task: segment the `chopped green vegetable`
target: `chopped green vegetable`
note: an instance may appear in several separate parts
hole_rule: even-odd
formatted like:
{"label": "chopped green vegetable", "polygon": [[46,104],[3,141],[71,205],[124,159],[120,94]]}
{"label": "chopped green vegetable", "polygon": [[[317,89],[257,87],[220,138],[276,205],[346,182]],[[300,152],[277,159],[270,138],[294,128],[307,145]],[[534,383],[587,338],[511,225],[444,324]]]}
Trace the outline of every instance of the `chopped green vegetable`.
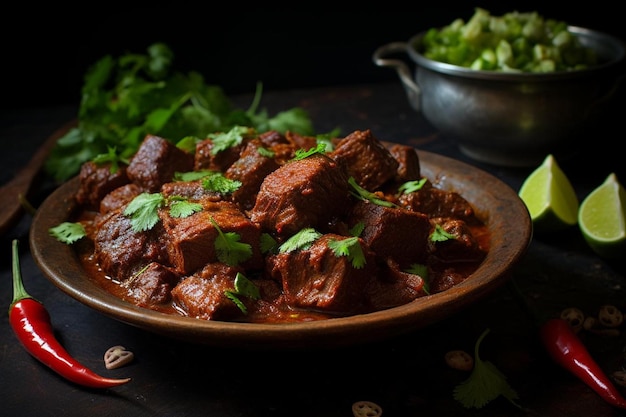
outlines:
{"label": "chopped green vegetable", "polygon": [[514,400],[518,399],[518,394],[510,386],[507,381],[505,376],[490,362],[481,360],[479,353],[480,344],[491,329],[486,329],[477,340],[474,350],[474,368],[469,378],[455,387],[453,395],[455,399],[461,403],[466,408],[481,408],[491,401],[501,395],[514,405],[520,407]]}
{"label": "chopped green vegetable", "polygon": [[568,31],[568,26],[565,22],[552,19],[547,19],[535,12],[520,13],[516,11],[493,17],[488,10],[476,7],[474,15],[466,23],[461,19],[456,19],[450,24],[441,28],[430,28],[423,37],[422,54],[429,59],[478,70],[510,72],[531,72],[538,73],[584,69],[597,64],[598,58],[593,50],[584,46],[577,37]]}
{"label": "chopped green vegetable", "polygon": [[64,222],[49,229],[50,235],[54,237],[58,240],[62,242],[67,244],[71,244],[81,239],[86,236],[86,232],[84,227],[81,223],[75,222]]}
{"label": "chopped green vegetable", "polygon": [[253,103],[248,110],[236,109],[219,86],[208,84],[200,73],[192,71],[186,74],[175,71],[173,67],[174,55],[167,45],[157,42],[147,48],[146,54],[126,54],[116,58],[109,55],[103,57],[90,67],[84,77],[76,126],[61,137],[47,159],[44,167],[45,173],[59,182],[65,181],[78,173],[82,164],[101,154],[107,154],[110,149],[116,149],[120,158],[129,159],[135,154],[144,137],[149,133],[160,136],[175,143],[180,141],[182,149],[193,150],[192,140],[183,138],[204,138],[214,132],[227,132],[236,126],[249,126],[259,133],[274,129],[284,134],[287,130],[304,135],[314,135],[312,123],[306,111],[296,107],[271,117],[264,111],[257,111],[262,90],[260,82],[257,86]]}

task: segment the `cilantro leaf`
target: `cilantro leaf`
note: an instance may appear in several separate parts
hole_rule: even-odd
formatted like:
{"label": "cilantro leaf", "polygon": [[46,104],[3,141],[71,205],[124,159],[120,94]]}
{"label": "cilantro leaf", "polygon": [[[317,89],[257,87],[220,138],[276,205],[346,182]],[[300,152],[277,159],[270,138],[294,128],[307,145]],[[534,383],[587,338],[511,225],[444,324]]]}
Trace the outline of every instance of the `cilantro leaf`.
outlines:
{"label": "cilantro leaf", "polygon": [[440,224],[436,224],[434,229],[430,236],[430,240],[433,242],[444,242],[442,241],[452,240],[456,239],[456,236],[447,232]]}
{"label": "cilantro leaf", "polygon": [[190,216],[195,213],[202,211],[203,207],[202,204],[192,202],[182,199],[181,200],[175,199],[169,205],[169,212],[172,217],[179,218],[184,218]]}
{"label": "cilantro leaf", "polygon": [[292,160],[296,161],[304,159],[315,154],[323,154],[325,153],[326,145],[325,143],[319,142],[316,146],[311,148],[308,150],[300,149],[296,150],[294,158]]}
{"label": "cilantro leaf", "polygon": [[222,194],[228,194],[232,193],[241,187],[242,183],[237,180],[233,180],[226,178],[222,173],[216,172],[203,178],[202,183],[204,189],[216,192]]}
{"label": "cilantro leaf", "polygon": [[323,235],[312,228],[304,228],[285,241],[279,248],[279,253],[287,253],[295,251],[309,248],[313,242]]}
{"label": "cilantro leaf", "polygon": [[141,193],[132,200],[126,207],[123,212],[124,215],[130,217],[132,229],[136,232],[146,231],[151,229],[159,222],[158,209],[165,204],[165,199],[161,193]]}
{"label": "cilantro leaf", "polygon": [[262,253],[271,253],[275,250],[277,245],[277,241],[268,233],[262,233],[260,237],[260,249]]}
{"label": "cilantro leaf", "polygon": [[253,132],[249,127],[239,126],[235,126],[226,133],[221,133],[211,134],[207,136],[212,140],[213,145],[211,149],[211,154],[214,155],[225,150],[230,148],[241,144],[245,136]]}
{"label": "cilantro leaf", "polygon": [[410,193],[419,191],[424,185],[427,181],[427,178],[424,177],[419,180],[416,180],[408,181],[400,185],[399,189],[398,187],[398,192],[405,194],[409,194]]}
{"label": "cilantro leaf", "polygon": [[231,266],[235,266],[249,259],[252,255],[252,248],[250,244],[240,242],[241,237],[238,233],[230,232],[224,233],[215,220],[211,216],[210,220],[218,232],[218,236],[214,243],[218,260]]}
{"label": "cilantro leaf", "polygon": [[474,350],[474,368],[469,378],[458,385],[454,389],[453,396],[458,401],[466,408],[481,408],[491,401],[501,395],[514,405],[520,407],[514,400],[518,399],[518,394],[510,386],[506,380],[506,378],[491,362],[481,360],[479,353],[480,344],[490,330],[486,329],[477,340]]}
{"label": "cilantro leaf", "polygon": [[421,264],[411,264],[409,268],[405,271],[409,273],[420,276],[423,279],[424,283],[423,289],[426,294],[430,294],[429,279],[429,273],[427,265]]}
{"label": "cilantro leaf", "polygon": [[225,296],[235,303],[240,310],[245,314],[247,314],[247,308],[238,296],[244,296],[256,300],[260,298],[260,290],[255,284],[241,273],[237,272],[234,282],[234,290],[225,290],[224,292]]}
{"label": "cilantro leaf", "polygon": [[353,267],[357,269],[363,268],[366,264],[366,260],[358,237],[352,237],[341,240],[333,239],[329,239],[328,246],[337,257],[343,256],[347,256],[351,262]]}
{"label": "cilantro leaf", "polygon": [[[265,111],[256,112],[261,98],[262,84],[258,84],[253,103],[247,111],[235,108],[220,86],[208,84],[199,72],[181,73],[174,68],[174,53],[165,43],[156,43],[149,46],[143,54],[130,53],[115,57],[107,55],[95,62],[85,73],[77,119],[77,126],[69,130],[57,143],[50,153],[44,164],[45,173],[58,182],[66,181],[79,172],[82,164],[101,154],[105,154],[109,148],[115,148],[121,157],[130,159],[136,152],[142,140],[148,133],[158,135],[176,143],[182,138],[203,138],[215,132],[226,132],[238,126],[246,126],[259,132],[275,129],[282,133],[289,131],[307,135],[313,135],[312,121],[306,111],[295,107],[272,117]],[[181,148],[191,151],[195,149],[194,140],[188,139],[180,143]],[[216,148],[215,153],[231,145],[226,140]]]}
{"label": "cilantro leaf", "polygon": [[76,223],[70,222],[64,222],[49,229],[49,234],[54,237],[58,240],[62,242],[67,244],[71,244],[77,241],[86,236],[86,232],[83,225],[77,222]]}
{"label": "cilantro leaf", "polygon": [[399,207],[391,202],[383,199],[379,197],[374,193],[368,191],[359,185],[354,178],[355,177],[350,177],[348,181],[355,191],[351,194],[360,199],[365,201],[369,201],[375,204],[386,207]]}

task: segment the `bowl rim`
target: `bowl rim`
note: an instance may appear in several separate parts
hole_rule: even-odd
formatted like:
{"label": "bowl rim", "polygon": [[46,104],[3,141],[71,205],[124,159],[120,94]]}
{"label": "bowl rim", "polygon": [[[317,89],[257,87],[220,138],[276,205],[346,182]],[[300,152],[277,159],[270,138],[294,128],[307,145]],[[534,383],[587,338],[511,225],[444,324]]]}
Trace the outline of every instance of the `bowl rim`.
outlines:
{"label": "bowl rim", "polygon": [[511,73],[499,71],[478,70],[433,60],[426,57],[419,51],[422,39],[428,31],[426,30],[413,35],[406,44],[406,51],[409,56],[418,66],[438,73],[457,76],[462,78],[509,82],[529,81],[537,82],[585,78],[598,73],[613,69],[625,61],[626,53],[626,45],[623,40],[608,33],[583,27],[570,25],[568,30],[580,38],[584,45],[593,42],[603,45],[601,49],[604,55],[605,61],[599,64],[585,69],[568,71],[558,71],[547,73]]}
{"label": "bowl rim", "polygon": [[[135,327],[173,338],[199,344],[260,350],[267,348],[293,349],[337,347],[375,341],[413,331],[443,319],[489,294],[508,280],[511,270],[521,259],[527,250],[532,238],[532,224],[526,207],[514,190],[495,176],[464,162],[434,153],[418,150],[422,173],[444,189],[453,190],[467,183],[476,194],[471,200],[479,198],[489,201],[484,203],[472,202],[492,233],[491,246],[486,259],[471,276],[464,281],[443,292],[419,298],[413,302],[386,310],[342,318],[335,318],[306,322],[272,324],[211,321],[163,313],[136,306],[120,299],[88,279],[72,246],[59,242],[49,234],[49,229],[68,219],[76,208],[74,197],[79,181],[76,177],[57,188],[39,207],[31,225],[29,240],[32,256],[46,278],[67,295],[107,316]],[[505,230],[509,224],[515,225],[511,230]],[[489,204],[490,210],[481,212]]]}

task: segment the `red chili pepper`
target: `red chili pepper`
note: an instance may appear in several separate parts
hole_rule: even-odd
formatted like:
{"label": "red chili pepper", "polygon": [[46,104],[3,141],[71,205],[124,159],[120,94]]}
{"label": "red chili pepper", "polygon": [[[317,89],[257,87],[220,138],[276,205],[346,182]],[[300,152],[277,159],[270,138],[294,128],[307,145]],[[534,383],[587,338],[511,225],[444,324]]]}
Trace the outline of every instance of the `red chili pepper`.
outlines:
{"label": "red chili pepper", "polygon": [[539,314],[527,303],[515,281],[511,279],[509,283],[514,294],[539,327],[539,334],[542,343],[552,360],[577,377],[597,393],[609,404],[622,409],[626,409],[626,400],[593,358],[585,346],[566,320],[559,318],[540,319]]}
{"label": "red chili pepper", "polygon": [[572,329],[567,321],[559,318],[552,318],[544,322],[540,328],[540,336],[543,344],[548,353],[554,361],[572,373],[585,383],[597,393],[608,403],[619,408],[626,409],[626,400],[592,357],[577,335]]}
{"label": "red chili pepper", "polygon": [[97,374],[80,363],[70,355],[54,337],[54,332],[49,313],[45,308],[42,303],[36,300],[27,293],[24,287],[19,266],[18,241],[13,240],[13,287],[14,295],[9,310],[9,320],[14,333],[25,348],[31,355],[63,377],[77,384],[93,388],[108,388],[121,385],[129,382],[131,378],[119,379],[107,378]]}

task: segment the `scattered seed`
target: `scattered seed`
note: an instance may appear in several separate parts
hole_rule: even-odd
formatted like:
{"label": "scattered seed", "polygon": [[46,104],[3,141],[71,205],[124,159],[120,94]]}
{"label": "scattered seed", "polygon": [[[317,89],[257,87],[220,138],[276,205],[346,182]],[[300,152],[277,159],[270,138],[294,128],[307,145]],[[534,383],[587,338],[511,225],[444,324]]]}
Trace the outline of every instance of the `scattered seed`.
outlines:
{"label": "scattered seed", "polygon": [[123,366],[128,364],[134,360],[134,354],[130,351],[126,350],[124,346],[117,345],[110,348],[106,351],[104,355],[104,359],[105,365],[107,369],[115,369]]}
{"label": "scattered seed", "polygon": [[380,417],[382,414],[382,408],[375,403],[368,401],[357,401],[352,406],[353,417]]}
{"label": "scattered seed", "polygon": [[466,352],[462,350],[453,350],[445,353],[445,361],[448,366],[454,369],[464,371],[470,371],[473,369],[474,363],[472,356]]}

